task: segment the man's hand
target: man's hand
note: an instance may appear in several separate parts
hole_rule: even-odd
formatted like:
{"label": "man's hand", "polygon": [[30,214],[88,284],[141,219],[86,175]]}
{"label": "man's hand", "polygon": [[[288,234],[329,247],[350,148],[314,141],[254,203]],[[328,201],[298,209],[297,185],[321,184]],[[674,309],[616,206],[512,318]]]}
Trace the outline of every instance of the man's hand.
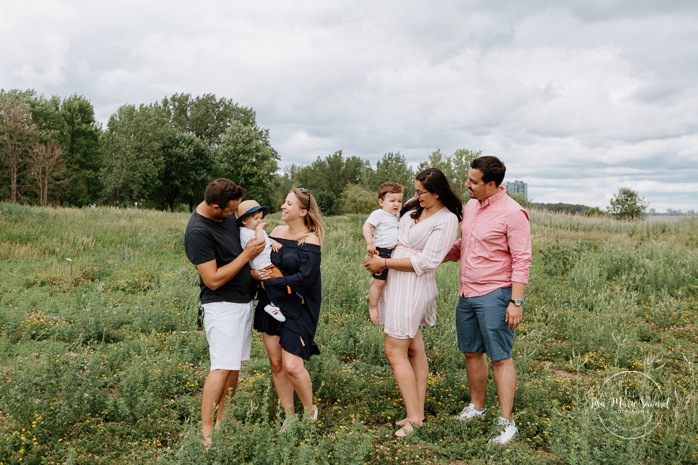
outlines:
{"label": "man's hand", "polygon": [[506,320],[505,320],[508,324],[509,328],[513,330],[517,328],[517,326],[521,323],[522,319],[522,313],[523,315],[522,307],[516,305],[510,302],[507,308],[506,315]]}
{"label": "man's hand", "polygon": [[257,241],[256,239],[252,239],[248,241],[243,251],[243,253],[249,257],[248,261],[253,258],[260,254],[263,250],[265,246],[265,241]]}

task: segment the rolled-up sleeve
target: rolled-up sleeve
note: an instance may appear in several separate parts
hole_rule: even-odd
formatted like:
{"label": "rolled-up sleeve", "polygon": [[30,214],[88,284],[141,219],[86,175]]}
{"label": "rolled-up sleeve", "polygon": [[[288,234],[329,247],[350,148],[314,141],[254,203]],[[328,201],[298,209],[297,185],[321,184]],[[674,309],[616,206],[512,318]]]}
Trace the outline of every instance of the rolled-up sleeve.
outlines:
{"label": "rolled-up sleeve", "polygon": [[444,218],[438,221],[430,234],[422,251],[410,257],[411,262],[415,273],[419,276],[427,272],[435,270],[442,262],[451,249],[457,235],[458,219],[453,213],[444,215]]}
{"label": "rolled-up sleeve", "polygon": [[530,228],[530,222],[527,213],[521,209],[521,214],[513,215],[507,229],[507,237],[511,255],[512,263],[512,274],[511,278],[512,282],[524,283],[528,283],[529,274],[532,258],[532,252]]}
{"label": "rolled-up sleeve", "polygon": [[[462,238],[457,238],[453,243],[445,258],[448,261],[452,261],[456,262],[460,260],[461,254],[461,250]],[[465,218],[465,204],[463,210],[463,218]]]}
{"label": "rolled-up sleeve", "polygon": [[461,238],[457,238],[454,242],[451,247],[445,258],[449,261],[457,261],[460,259],[461,249]]}

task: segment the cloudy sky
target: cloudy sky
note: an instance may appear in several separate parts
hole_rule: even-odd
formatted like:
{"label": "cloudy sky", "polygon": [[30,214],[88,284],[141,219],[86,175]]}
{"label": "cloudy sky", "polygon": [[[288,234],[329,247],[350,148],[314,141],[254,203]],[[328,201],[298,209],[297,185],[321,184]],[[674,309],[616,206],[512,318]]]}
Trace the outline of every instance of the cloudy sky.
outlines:
{"label": "cloudy sky", "polygon": [[532,0],[522,1],[411,0],[297,1],[177,0],[26,0],[2,2],[0,17],[0,89],[33,89],[44,96],[82,94],[91,101],[102,124],[123,104],[153,103],[173,93],[214,94],[255,109],[259,126],[270,129],[272,144],[281,156],[281,165],[306,164],[339,150],[375,162],[388,152],[400,152],[415,166],[439,148],[446,156],[461,148],[499,156],[508,165],[507,180],[526,180],[532,201],[577,203],[604,208],[621,186],[635,190],[658,211],[698,209],[698,2],[693,0]]}

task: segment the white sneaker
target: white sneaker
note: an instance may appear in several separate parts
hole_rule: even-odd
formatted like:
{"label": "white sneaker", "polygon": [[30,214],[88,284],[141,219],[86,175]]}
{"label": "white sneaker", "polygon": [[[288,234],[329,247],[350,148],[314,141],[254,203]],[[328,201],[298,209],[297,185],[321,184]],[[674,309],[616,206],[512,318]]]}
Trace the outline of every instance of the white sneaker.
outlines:
{"label": "white sneaker", "polygon": [[312,421],[317,421],[318,419],[319,414],[319,410],[317,406],[313,406],[314,409],[311,415],[309,415],[309,419]]}
{"label": "white sneaker", "polygon": [[481,409],[483,410],[476,409],[473,403],[471,403],[461,411],[461,413],[456,416],[455,419],[461,421],[469,421],[475,418],[481,418],[484,414],[486,412],[486,408]]}
{"label": "white sneaker", "polygon": [[285,418],[279,431],[280,434],[285,433],[287,430],[293,423],[298,421],[296,416],[290,416]]}
{"label": "white sneaker", "polygon": [[278,307],[272,304],[269,304],[265,306],[264,310],[275,319],[278,321],[282,322],[286,321],[286,319],[284,315],[283,315]]}
{"label": "white sneaker", "polygon": [[498,425],[502,428],[502,432],[497,436],[493,438],[489,441],[490,443],[501,444],[506,444],[512,440],[517,434],[518,430],[513,420],[510,420],[500,417],[498,421]]}

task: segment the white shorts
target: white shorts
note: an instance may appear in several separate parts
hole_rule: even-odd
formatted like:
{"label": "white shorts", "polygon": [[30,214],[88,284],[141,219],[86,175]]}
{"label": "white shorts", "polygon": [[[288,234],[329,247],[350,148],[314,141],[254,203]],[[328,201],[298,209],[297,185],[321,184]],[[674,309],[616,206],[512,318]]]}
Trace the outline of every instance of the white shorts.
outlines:
{"label": "white shorts", "polygon": [[204,304],[204,325],[210,353],[210,370],[240,370],[242,361],[250,359],[252,333],[253,313],[252,301],[243,304],[228,302],[219,302]]}

